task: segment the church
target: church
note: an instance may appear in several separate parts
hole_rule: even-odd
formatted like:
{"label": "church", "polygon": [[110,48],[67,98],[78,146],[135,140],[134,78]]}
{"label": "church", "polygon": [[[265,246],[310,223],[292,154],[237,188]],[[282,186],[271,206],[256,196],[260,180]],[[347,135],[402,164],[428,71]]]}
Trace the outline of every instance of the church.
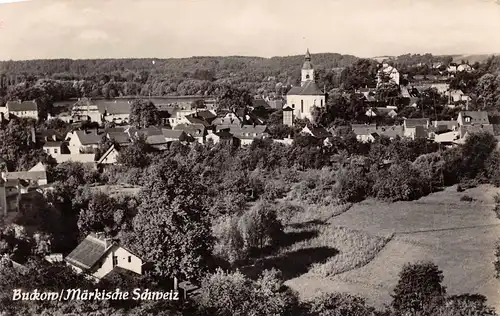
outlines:
{"label": "church", "polygon": [[[286,98],[286,104],[285,108],[291,113],[293,113],[293,118],[297,118],[302,119],[306,118],[312,121],[312,111],[314,107],[324,107],[326,102],[326,97],[325,93],[319,89],[315,81],[315,75],[313,66],[311,62],[311,57],[308,49],[307,50],[301,72],[301,86],[293,86],[288,92]],[[292,125],[288,123],[287,125]]]}

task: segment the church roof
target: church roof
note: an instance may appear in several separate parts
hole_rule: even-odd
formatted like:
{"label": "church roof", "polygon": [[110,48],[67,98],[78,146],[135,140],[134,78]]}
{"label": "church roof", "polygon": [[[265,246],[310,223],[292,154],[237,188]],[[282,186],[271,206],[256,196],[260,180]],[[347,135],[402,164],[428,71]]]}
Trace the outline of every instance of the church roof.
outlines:
{"label": "church roof", "polygon": [[312,81],[306,81],[303,86],[296,86],[291,88],[287,94],[288,95],[324,95],[324,93],[320,90],[315,82],[311,80]]}
{"label": "church roof", "polygon": [[305,60],[304,63],[302,67],[303,70],[309,70],[313,69],[313,66],[311,62],[311,56],[308,48],[305,56]]}

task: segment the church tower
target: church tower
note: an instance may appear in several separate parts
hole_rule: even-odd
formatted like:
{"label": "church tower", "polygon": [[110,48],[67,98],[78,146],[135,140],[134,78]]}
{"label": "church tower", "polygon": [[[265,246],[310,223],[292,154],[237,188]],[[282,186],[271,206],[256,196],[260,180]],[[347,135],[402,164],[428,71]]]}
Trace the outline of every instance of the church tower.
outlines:
{"label": "church tower", "polygon": [[311,62],[311,58],[310,53],[308,48],[307,50],[304,63],[302,67],[301,74],[301,86],[302,86],[309,81],[314,81],[314,71],[313,66]]}

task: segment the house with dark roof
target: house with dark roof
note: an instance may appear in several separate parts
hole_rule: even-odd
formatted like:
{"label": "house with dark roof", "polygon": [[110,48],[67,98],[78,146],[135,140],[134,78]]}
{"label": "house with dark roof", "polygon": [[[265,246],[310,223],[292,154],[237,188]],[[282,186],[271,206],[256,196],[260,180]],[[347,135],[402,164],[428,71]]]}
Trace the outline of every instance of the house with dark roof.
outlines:
{"label": "house with dark roof", "polygon": [[164,136],[167,143],[173,142],[176,141],[185,141],[188,137],[188,135],[182,130],[176,130],[164,128],[162,130],[163,137]]}
{"label": "house with dark roof", "polygon": [[423,138],[428,138],[428,134],[430,126],[430,119],[428,118],[414,118],[410,119],[405,119],[403,124],[404,132],[404,136],[412,139]]}
{"label": "house with dark roof", "polygon": [[33,119],[37,120],[39,115],[37,102],[35,100],[31,101],[22,101],[19,100],[15,101],[7,101],[6,106],[6,111],[9,118],[11,115],[20,118]]}
{"label": "house with dark roof", "polygon": [[294,117],[302,119],[306,118],[310,120],[312,119],[312,110],[316,107],[326,107],[326,93],[318,87],[315,81],[315,73],[314,68],[311,62],[311,56],[308,49],[307,50],[301,72],[301,82],[300,86],[293,86],[288,92],[286,96],[286,104],[294,110]]}
{"label": "house with dark roof", "polygon": [[98,148],[103,138],[107,137],[107,133],[102,129],[95,129],[89,130],[76,130],[68,133],[66,137],[66,141],[68,142],[68,147],[71,153],[74,154],[89,150]]}
{"label": "house with dark roof", "polygon": [[121,246],[117,243],[108,238],[104,238],[102,234],[90,234],[67,256],[63,260],[78,273],[83,273],[91,279],[98,282],[116,268],[121,268],[135,273],[139,275],[143,274],[143,269],[144,263],[142,259],[131,251]]}
{"label": "house with dark roof", "polygon": [[207,127],[202,124],[177,124],[173,129],[177,131],[183,131],[184,133],[192,138],[201,144],[205,143],[204,142],[207,131]]}
{"label": "house with dark roof", "polygon": [[208,133],[206,137],[206,143],[219,144],[238,145],[239,147],[239,139],[235,138],[233,134],[226,130],[215,132],[211,130],[208,130]]}
{"label": "house with dark roof", "polygon": [[242,125],[240,126],[216,126],[217,129],[216,132],[224,131],[228,132],[238,139],[241,146],[250,145],[254,139],[264,139],[269,137],[267,130],[267,125]]}
{"label": "house with dark roof", "polygon": [[325,129],[324,127],[318,126],[313,126],[309,124],[308,123],[301,131],[302,134],[311,136],[315,138],[323,140],[329,137],[332,137],[332,134]]}
{"label": "house with dark roof", "polygon": [[459,126],[474,125],[485,125],[490,124],[488,113],[485,111],[460,111],[458,114],[457,121]]}
{"label": "house with dark roof", "polygon": [[361,142],[372,142],[383,136],[387,137],[390,139],[394,139],[398,137],[403,137],[404,133],[403,132],[403,127],[398,125],[392,126],[379,126],[375,124],[368,125],[366,124],[352,124],[351,127],[353,132],[356,136],[357,140]]}

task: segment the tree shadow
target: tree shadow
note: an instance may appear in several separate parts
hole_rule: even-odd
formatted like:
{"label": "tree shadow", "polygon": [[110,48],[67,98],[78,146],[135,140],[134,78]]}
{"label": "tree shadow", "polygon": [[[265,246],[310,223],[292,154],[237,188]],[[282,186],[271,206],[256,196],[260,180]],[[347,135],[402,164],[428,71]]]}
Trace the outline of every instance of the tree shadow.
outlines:
{"label": "tree shadow", "polygon": [[327,224],[323,221],[316,219],[305,222],[288,224],[289,227],[296,229],[304,229],[309,228],[312,226],[323,226]]}
{"label": "tree shadow", "polygon": [[255,258],[259,258],[263,256],[267,256],[275,254],[280,250],[299,242],[309,240],[314,238],[319,235],[319,231],[315,229],[310,230],[295,231],[284,233],[279,239],[276,244],[267,246],[261,249],[252,249],[250,253],[250,257]]}
{"label": "tree shadow", "polygon": [[309,271],[312,264],[325,262],[329,258],[338,254],[338,250],[328,247],[316,247],[314,248],[302,249],[287,253],[277,256],[260,259],[252,265],[240,268],[240,271],[252,279],[258,278],[262,271],[274,268],[280,270],[285,281],[299,276]]}

